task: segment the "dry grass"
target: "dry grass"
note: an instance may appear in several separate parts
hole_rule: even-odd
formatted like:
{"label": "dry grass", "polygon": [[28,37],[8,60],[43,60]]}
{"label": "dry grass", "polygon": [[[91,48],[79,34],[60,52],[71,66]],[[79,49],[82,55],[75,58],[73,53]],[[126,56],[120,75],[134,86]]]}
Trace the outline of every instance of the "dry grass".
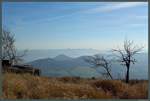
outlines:
{"label": "dry grass", "polygon": [[131,85],[123,83],[122,81],[116,80],[110,81],[112,80],[97,80],[78,78],[70,77],[54,78],[40,77],[36,76],[36,77],[29,74],[24,74],[20,75],[20,74],[7,73],[4,75],[3,88],[3,98],[10,99],[58,99],[105,99],[120,98],[124,99],[128,98],[128,99],[132,98],[133,99],[140,98],[140,99],[144,98],[148,98],[148,82],[146,81],[139,82]]}

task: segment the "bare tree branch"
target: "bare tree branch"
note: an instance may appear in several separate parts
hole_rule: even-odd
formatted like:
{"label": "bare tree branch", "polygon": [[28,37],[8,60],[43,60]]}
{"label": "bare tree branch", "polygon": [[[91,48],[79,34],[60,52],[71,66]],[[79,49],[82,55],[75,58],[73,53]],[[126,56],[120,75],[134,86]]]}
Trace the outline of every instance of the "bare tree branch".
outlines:
{"label": "bare tree branch", "polygon": [[2,32],[2,56],[0,57],[3,61],[5,59],[10,60],[11,63],[16,63],[22,60],[22,58],[26,53],[28,51],[25,50],[23,54],[19,55],[18,56],[17,51],[15,47],[15,38],[13,34],[9,31],[5,29],[3,29]]}
{"label": "bare tree branch", "polygon": [[136,60],[134,57],[134,55],[139,53],[144,47],[139,47],[138,45],[134,45],[134,42],[129,40],[125,40],[124,43],[123,47],[124,49],[123,50],[119,49],[113,49],[113,52],[119,53],[115,56],[119,59],[116,60],[121,63],[121,64],[126,66],[127,70],[126,77],[126,83],[130,82],[129,81],[129,71],[131,62],[133,64],[135,64]]}
{"label": "bare tree branch", "polygon": [[85,57],[85,61],[91,64],[92,65],[94,65],[94,68],[103,67],[104,68],[106,72],[103,73],[98,71],[97,69],[97,71],[103,75],[108,76],[112,79],[113,79],[112,74],[111,76],[111,71],[110,66],[111,68],[111,62],[105,59],[104,56],[94,55],[95,56],[90,56],[86,58]]}

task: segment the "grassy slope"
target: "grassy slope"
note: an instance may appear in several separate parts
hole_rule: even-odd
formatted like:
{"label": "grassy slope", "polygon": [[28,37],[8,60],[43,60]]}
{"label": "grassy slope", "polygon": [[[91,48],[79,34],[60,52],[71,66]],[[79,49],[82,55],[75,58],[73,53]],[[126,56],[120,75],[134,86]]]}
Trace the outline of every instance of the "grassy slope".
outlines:
{"label": "grassy slope", "polygon": [[121,81],[117,80],[112,80],[114,81],[108,80],[95,80],[89,79],[73,78],[69,77],[55,78],[37,77],[27,74],[23,74],[21,75],[19,74],[8,73],[4,75],[3,88],[3,98],[10,99],[21,99],[19,98],[28,99],[46,99],[50,98],[61,99],[98,99],[102,98],[106,99],[117,98],[122,98],[122,99],[126,98],[130,98],[134,99],[139,98],[148,98],[148,81],[141,81],[138,83],[126,84]]}

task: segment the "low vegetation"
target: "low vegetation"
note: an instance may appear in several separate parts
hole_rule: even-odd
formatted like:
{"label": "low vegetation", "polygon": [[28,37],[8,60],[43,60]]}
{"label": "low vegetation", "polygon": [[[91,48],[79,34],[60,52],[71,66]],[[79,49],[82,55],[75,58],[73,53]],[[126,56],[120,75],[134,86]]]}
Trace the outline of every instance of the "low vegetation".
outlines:
{"label": "low vegetation", "polygon": [[118,80],[109,80],[91,79],[87,79],[76,77],[63,77],[59,78],[53,77],[49,78],[47,77],[43,77],[33,76],[29,74],[22,74],[6,73],[5,75],[4,73],[3,84],[3,95],[2,97],[6,99],[110,99],[114,98],[123,99],[135,99],[139,98],[140,99],[144,99],[148,98],[148,81],[142,81],[134,82],[134,79],[131,84],[127,84],[122,81]]}

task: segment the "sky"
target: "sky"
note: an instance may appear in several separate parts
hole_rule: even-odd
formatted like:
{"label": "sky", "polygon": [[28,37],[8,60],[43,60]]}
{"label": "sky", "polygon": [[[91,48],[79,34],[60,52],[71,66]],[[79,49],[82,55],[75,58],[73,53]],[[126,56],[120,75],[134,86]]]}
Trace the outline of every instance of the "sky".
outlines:
{"label": "sky", "polygon": [[21,3],[3,2],[2,7],[2,23],[3,27],[8,29],[15,35],[16,41],[16,45],[17,49],[64,49],[68,48],[73,49],[94,49],[105,50],[110,49],[116,47],[121,47],[125,39],[133,40],[135,44],[141,45],[145,45],[145,50],[148,50],[148,2],[44,2],[23,2]]}

